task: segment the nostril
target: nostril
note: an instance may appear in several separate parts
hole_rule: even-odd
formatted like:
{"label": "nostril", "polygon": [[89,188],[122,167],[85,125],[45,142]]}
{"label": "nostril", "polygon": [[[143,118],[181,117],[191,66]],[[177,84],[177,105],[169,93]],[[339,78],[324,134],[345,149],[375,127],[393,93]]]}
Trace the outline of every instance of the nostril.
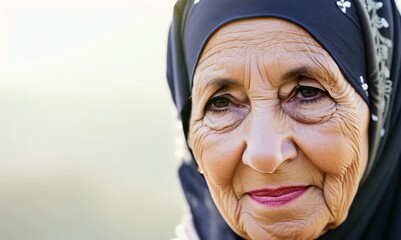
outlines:
{"label": "nostril", "polygon": [[245,150],[244,154],[243,155],[243,163],[248,166],[261,173],[273,173],[276,169],[281,163],[280,162],[282,158],[280,151],[277,151],[269,146],[265,146],[257,148],[256,147],[248,146]]}
{"label": "nostril", "polygon": [[278,169],[280,165],[297,157],[297,147],[293,142],[288,139],[284,139],[276,141],[274,145],[273,142],[266,142],[262,146],[259,141],[258,144],[253,144],[249,141],[244,151],[242,158],[243,163],[248,166],[260,173],[274,173]]}
{"label": "nostril", "polygon": [[296,158],[298,153],[298,150],[295,143],[290,140],[286,140],[288,141],[284,141],[282,145],[281,150],[283,157],[283,158],[287,159],[285,161],[291,160]]}

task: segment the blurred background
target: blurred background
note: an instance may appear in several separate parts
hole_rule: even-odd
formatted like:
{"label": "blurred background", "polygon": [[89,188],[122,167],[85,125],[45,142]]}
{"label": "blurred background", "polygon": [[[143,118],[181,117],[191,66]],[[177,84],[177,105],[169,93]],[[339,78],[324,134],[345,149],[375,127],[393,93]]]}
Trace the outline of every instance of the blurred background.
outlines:
{"label": "blurred background", "polygon": [[174,109],[165,78],[165,62],[167,34],[174,4],[173,0],[140,1],[136,0],[0,0],[0,240],[34,240],[169,239],[174,236],[174,227],[179,223],[186,208],[177,177],[176,126]]}
{"label": "blurred background", "polygon": [[168,26],[171,20],[174,1],[170,0],[14,0],[0,0],[0,240],[82,240],[169,239],[174,236],[174,228],[179,222],[186,209],[176,173],[181,153],[177,147],[177,130],[174,109],[165,79],[165,57]]}

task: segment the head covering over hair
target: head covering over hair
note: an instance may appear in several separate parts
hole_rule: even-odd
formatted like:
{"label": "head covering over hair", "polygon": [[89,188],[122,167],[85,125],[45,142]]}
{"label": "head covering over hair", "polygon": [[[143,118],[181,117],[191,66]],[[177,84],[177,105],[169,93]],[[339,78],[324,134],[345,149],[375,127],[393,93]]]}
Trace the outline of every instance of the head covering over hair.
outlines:
{"label": "head covering over hair", "polygon": [[[167,68],[167,77],[171,93],[179,113],[185,136],[188,134],[191,108],[191,91],[194,72],[201,53],[207,42],[214,32],[225,24],[242,19],[266,17],[275,17],[295,23],[307,31],[322,45],[335,61],[346,78],[368,105],[371,113],[371,119],[369,127],[369,157],[367,169],[345,222],[335,229],[330,230],[319,238],[324,239],[401,239],[401,146],[401,87],[399,83],[401,79],[401,18],[394,0],[256,0],[249,1],[239,0],[178,0],[175,6],[173,20],[169,34]],[[196,229],[202,239],[241,239],[227,226],[214,205],[203,177],[197,173],[196,163],[193,158],[189,163],[183,163],[179,171],[181,182],[192,213]]]}

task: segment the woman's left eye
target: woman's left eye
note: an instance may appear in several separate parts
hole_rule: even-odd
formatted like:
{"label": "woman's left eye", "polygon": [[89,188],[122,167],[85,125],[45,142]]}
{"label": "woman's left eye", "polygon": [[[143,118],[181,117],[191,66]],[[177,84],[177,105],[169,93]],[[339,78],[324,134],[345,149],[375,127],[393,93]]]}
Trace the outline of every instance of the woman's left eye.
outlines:
{"label": "woman's left eye", "polygon": [[306,102],[315,101],[320,99],[328,95],[327,91],[320,89],[315,87],[298,85],[295,89],[295,90],[292,97],[290,101],[297,100],[297,99],[301,101],[302,102]]}
{"label": "woman's left eye", "polygon": [[292,89],[287,89],[291,91],[286,95],[283,89],[282,95],[279,95],[281,102],[281,106],[284,112],[289,115],[293,119],[302,123],[309,124],[322,123],[328,120],[335,110],[336,103],[329,93],[323,86],[311,82],[311,83],[307,85],[303,85],[299,84]]}

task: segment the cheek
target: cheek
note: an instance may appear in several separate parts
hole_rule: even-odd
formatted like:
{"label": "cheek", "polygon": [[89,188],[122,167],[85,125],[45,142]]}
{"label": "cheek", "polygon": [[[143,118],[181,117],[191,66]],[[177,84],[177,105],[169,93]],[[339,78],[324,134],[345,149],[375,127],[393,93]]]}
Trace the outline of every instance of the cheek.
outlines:
{"label": "cheek", "polygon": [[362,102],[359,109],[355,107],[351,108],[346,108],[339,106],[336,111],[329,120],[323,124],[315,125],[301,125],[297,130],[299,138],[298,142],[305,155],[320,169],[326,173],[341,175],[345,174],[348,169],[351,165],[361,165],[363,169],[366,164],[367,145],[368,115],[367,105]]}
{"label": "cheek", "polygon": [[231,181],[235,172],[237,165],[241,162],[244,143],[237,129],[226,133],[217,133],[210,129],[205,131],[195,148],[194,151],[195,158],[203,170],[208,183],[220,188],[227,188],[231,186]]}
{"label": "cheek", "polygon": [[299,147],[307,157],[315,165],[321,170],[326,173],[337,174],[341,175],[346,169],[355,159],[358,150],[354,146],[354,142],[343,134],[340,127],[335,124],[327,123],[319,126],[304,126],[299,130],[300,134],[297,134],[298,138],[297,142]]}
{"label": "cheek", "polygon": [[342,222],[346,217],[350,206],[358,188],[360,180],[366,167],[367,162],[368,142],[368,111],[365,103],[359,112],[358,108],[348,109],[338,109],[336,114],[326,123],[319,125],[302,126],[298,129],[299,133],[297,136],[303,136],[297,140],[299,147],[311,162],[324,173],[323,193],[327,206],[332,214],[333,218],[332,225],[336,226]]}

